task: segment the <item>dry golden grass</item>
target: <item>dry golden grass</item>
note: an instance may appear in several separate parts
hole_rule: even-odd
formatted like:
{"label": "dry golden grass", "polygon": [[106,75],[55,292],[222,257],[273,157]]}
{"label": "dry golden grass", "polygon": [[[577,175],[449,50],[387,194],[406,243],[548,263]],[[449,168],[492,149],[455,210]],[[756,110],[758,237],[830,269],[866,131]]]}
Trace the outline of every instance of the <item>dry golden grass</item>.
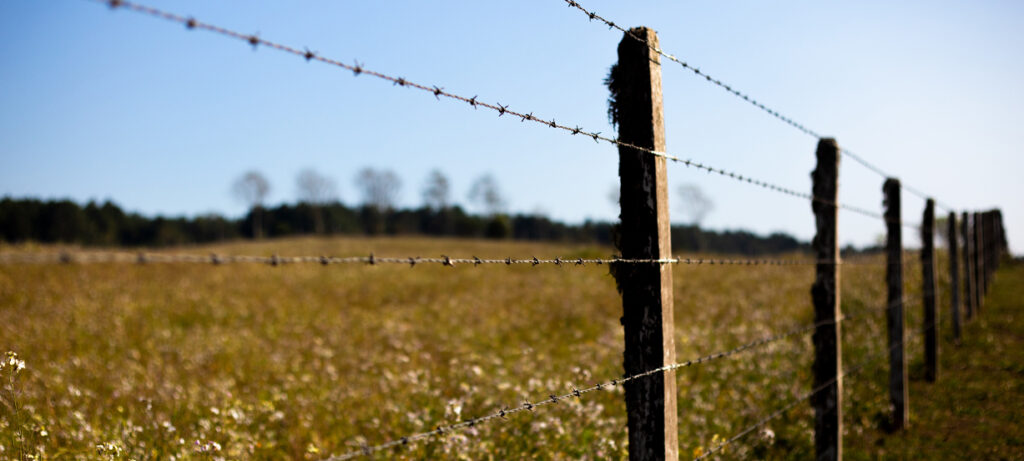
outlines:
{"label": "dry golden grass", "polygon": [[[319,265],[71,264],[0,266],[0,349],[16,351],[28,366],[5,387],[6,405],[0,414],[0,458],[17,459],[22,452],[46,459],[319,459],[417,432],[621,376],[621,303],[607,267],[405,266]],[[814,266],[678,266],[674,268],[677,354],[680,361],[723,350],[812,321],[809,290]],[[685,458],[734,433],[810,388],[811,339],[808,333],[729,358],[678,371],[680,451]],[[625,412],[620,389],[614,388],[402,449],[377,453],[377,459],[604,459],[626,456]],[[607,257],[611,248],[531,243],[419,238],[304,238],[174,249],[178,252],[235,254],[424,256],[481,257]],[[773,435],[757,432],[725,451],[724,457],[810,458],[813,414],[806,403],[767,425]],[[887,405],[882,364],[848,380],[845,389],[847,430],[852,436],[873,429]],[[845,266],[842,281],[844,311],[851,313],[884,304],[883,266]],[[884,318],[880,313],[843,326],[846,365],[883,349]],[[908,296],[915,300],[921,271],[915,262],[906,269]],[[909,305],[908,328],[919,324],[919,304]],[[0,251],[50,251],[55,248],[4,247]],[[916,338],[907,349],[916,361],[922,355]],[[941,309],[946,306],[944,277],[940,277]]]}

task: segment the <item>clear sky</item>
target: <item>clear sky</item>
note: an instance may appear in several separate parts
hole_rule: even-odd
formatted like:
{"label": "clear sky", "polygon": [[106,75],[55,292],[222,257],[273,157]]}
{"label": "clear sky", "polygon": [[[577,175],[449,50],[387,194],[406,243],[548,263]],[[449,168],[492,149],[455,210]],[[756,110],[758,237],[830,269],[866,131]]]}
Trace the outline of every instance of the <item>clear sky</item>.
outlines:
{"label": "clear sky", "polygon": [[[455,201],[464,203],[469,186],[480,174],[494,173],[513,212],[540,212],[568,222],[615,219],[617,211],[607,196],[617,182],[617,153],[613,147],[400,87],[224,37],[83,0],[5,0],[0,3],[0,196],[112,200],[128,209],[148,214],[193,215],[210,211],[237,217],[246,208],[230,196],[230,183],[248,169],[260,170],[272,181],[271,203],[294,202],[296,173],[309,167],[337,180],[344,204],[360,200],[352,179],[365,166],[394,170],[404,181],[399,204],[418,207],[426,174],[436,167],[450,176]],[[1024,3],[1012,1],[724,2],[589,1],[581,4],[620,24],[657,29],[662,48],[823,134],[957,210],[1002,207],[1013,252],[1024,252],[1024,203],[1022,195],[1024,132]],[[369,68],[583,128],[610,134],[603,81],[622,37],[556,0],[422,2],[409,0],[382,2],[210,0],[144,0],[146,4],[348,62],[357,60]],[[668,152],[809,193],[816,141],[673,64],[665,62],[663,72]],[[703,223],[710,228],[742,228],[764,233],[781,230],[807,240],[814,234],[810,203],[673,164],[668,171],[673,191],[682,184],[695,184],[714,200],[714,208]],[[882,178],[843,157],[839,200],[880,212]],[[881,221],[842,211],[839,222],[842,243],[868,244],[885,231]],[[904,192],[904,220],[918,223],[924,202]],[[674,216],[686,220],[673,193]],[[908,246],[919,243],[913,232],[905,232]]]}

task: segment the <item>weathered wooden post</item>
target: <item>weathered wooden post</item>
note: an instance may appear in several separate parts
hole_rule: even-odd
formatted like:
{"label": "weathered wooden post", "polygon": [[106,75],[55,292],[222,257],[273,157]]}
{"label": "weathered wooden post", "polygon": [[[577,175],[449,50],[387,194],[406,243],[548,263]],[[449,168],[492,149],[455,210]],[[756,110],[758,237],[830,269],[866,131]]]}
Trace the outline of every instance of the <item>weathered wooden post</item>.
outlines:
{"label": "weathered wooden post", "polygon": [[923,287],[923,326],[925,353],[925,379],[934,383],[937,377],[938,333],[936,329],[937,317],[935,292],[934,249],[934,199],[928,198],[926,203],[921,226],[922,249],[920,254],[922,265]]}
{"label": "weathered wooden post", "polygon": [[817,168],[812,172],[813,194],[812,209],[815,215],[817,232],[812,243],[818,260],[816,267],[816,278],[811,290],[817,326],[813,338],[815,349],[814,372],[814,388],[817,389],[829,382],[833,382],[813,396],[811,402],[815,410],[815,444],[817,460],[842,460],[842,385],[840,289],[840,259],[837,221],[839,150],[834,139],[824,138],[819,140],[817,151]]}
{"label": "weathered wooden post", "polygon": [[996,241],[998,250],[997,255],[997,268],[1001,263],[1003,258],[1008,251],[1006,239],[1005,231],[1001,209],[997,209],[994,211],[996,222]]}
{"label": "weathered wooden post", "polygon": [[982,310],[984,302],[984,273],[983,266],[984,254],[981,233],[982,228],[981,224],[980,213],[974,212],[972,215],[972,229],[974,248],[974,266],[973,270],[975,277],[975,313],[980,314]]}
{"label": "weathered wooden post", "polygon": [[962,212],[961,230],[963,241],[964,283],[964,300],[966,319],[972,319],[975,311],[975,302],[973,264],[973,238],[971,234],[970,215],[966,212]]}
{"label": "weathered wooden post", "polygon": [[905,355],[904,332],[902,257],[901,192],[899,179],[890,178],[885,181],[883,188],[885,209],[884,217],[887,227],[887,270],[888,304],[887,314],[888,342],[890,357],[890,399],[893,410],[892,421],[894,430],[902,429],[909,424],[907,363]]}
{"label": "weathered wooden post", "polygon": [[[638,374],[674,363],[672,268],[669,264],[618,265],[612,267],[623,299],[623,323],[625,335],[624,366],[626,375]],[[620,140],[629,145],[660,152],[665,152],[665,140],[659,55],[651,50],[659,45],[654,30],[638,27],[628,32],[645,41],[641,42],[627,35],[618,45],[618,63],[613,67],[608,80],[613,120],[618,126]],[[670,259],[671,251],[668,196],[665,158],[631,147],[619,146],[619,174],[621,183],[619,249],[624,259]],[[678,460],[678,450],[676,383],[674,374],[656,373],[644,378],[630,381],[624,385],[627,414],[630,461]]]}
{"label": "weathered wooden post", "polygon": [[988,231],[987,212],[979,212],[978,219],[979,228],[978,232],[979,242],[979,253],[981,256],[979,263],[981,282],[980,284],[982,297],[984,305],[984,299],[987,295],[988,289],[989,270],[988,272],[989,261],[987,231]]}
{"label": "weathered wooden post", "polygon": [[986,289],[985,293],[987,294],[995,273],[996,263],[996,250],[994,224],[995,226],[994,212],[990,210],[984,213],[983,218],[984,237],[986,250]]}
{"label": "weathered wooden post", "polygon": [[947,236],[949,244],[950,271],[951,283],[951,312],[954,341],[959,344],[961,337],[960,287],[959,260],[959,244],[957,230],[956,212],[950,211],[947,218]]}

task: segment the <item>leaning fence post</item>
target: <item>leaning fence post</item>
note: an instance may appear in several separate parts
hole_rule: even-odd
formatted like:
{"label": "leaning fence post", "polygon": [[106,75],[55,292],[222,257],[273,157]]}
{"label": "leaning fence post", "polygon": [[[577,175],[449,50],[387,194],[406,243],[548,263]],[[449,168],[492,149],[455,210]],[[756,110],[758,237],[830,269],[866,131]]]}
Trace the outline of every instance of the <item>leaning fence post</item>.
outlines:
{"label": "leaning fence post", "polygon": [[812,299],[814,304],[816,327],[813,338],[815,349],[814,372],[814,389],[823,388],[811,398],[815,411],[815,444],[817,460],[842,460],[842,369],[840,331],[840,261],[837,220],[839,153],[835,139],[824,138],[819,141],[817,149],[817,167],[811,174],[813,182],[813,197],[812,206],[815,216],[817,232],[813,244],[818,262],[816,266],[816,278],[811,290]]}
{"label": "leaning fence post", "polygon": [[907,365],[905,357],[904,336],[902,257],[902,238],[900,184],[899,179],[889,178],[885,182],[883,187],[887,233],[887,266],[888,306],[887,312],[888,344],[890,354],[890,398],[893,410],[893,430],[903,429],[909,422]]}
{"label": "leaning fence post", "polygon": [[936,329],[937,316],[935,290],[934,251],[934,200],[929,197],[926,201],[921,228],[922,248],[920,256],[922,264],[923,287],[923,326],[925,353],[925,379],[934,383],[937,377],[938,333]]}
{"label": "leaning fence post", "polygon": [[966,319],[972,319],[975,311],[975,304],[973,264],[973,247],[970,222],[970,214],[964,211],[962,214],[961,230],[963,241],[964,288],[964,302]]}
{"label": "leaning fence post", "polygon": [[[611,92],[611,112],[619,130],[619,139],[625,144],[619,147],[620,162],[619,166],[621,215],[618,247],[624,259],[671,259],[669,212],[665,157],[650,154],[647,150],[665,152],[665,142],[659,55],[652,50],[659,44],[654,30],[640,27],[631,29],[618,45],[618,62],[612,69],[607,83]],[[624,367],[627,376],[661,368],[675,362],[672,279],[672,267],[667,264],[615,264],[613,270],[623,299],[623,323],[625,336]],[[630,460],[678,460],[676,382],[674,373],[656,373],[643,378],[629,381],[624,385],[627,415]]]}
{"label": "leaning fence post", "polygon": [[949,245],[950,270],[951,282],[951,312],[954,341],[959,343],[961,336],[960,288],[959,275],[959,244],[957,232],[957,228],[956,213],[952,211],[948,214],[947,223],[947,233]]}

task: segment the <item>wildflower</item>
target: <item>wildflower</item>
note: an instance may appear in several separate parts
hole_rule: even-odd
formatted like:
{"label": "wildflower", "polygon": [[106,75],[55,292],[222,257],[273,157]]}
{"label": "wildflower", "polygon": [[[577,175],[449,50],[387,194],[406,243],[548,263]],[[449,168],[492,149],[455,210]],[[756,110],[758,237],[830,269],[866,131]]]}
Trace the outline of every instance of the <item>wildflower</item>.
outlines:
{"label": "wildflower", "polygon": [[4,359],[0,361],[0,372],[9,366],[12,370],[12,374],[16,374],[25,368],[25,361],[18,359],[18,354],[12,351],[8,351],[5,355]]}
{"label": "wildflower", "polygon": [[320,451],[311,441],[306,448],[306,452],[310,454],[316,454],[320,453]]}
{"label": "wildflower", "polygon": [[111,458],[119,456],[122,454],[123,448],[118,444],[114,442],[107,442],[100,444],[96,445],[96,450],[99,455],[106,455],[111,457]]}
{"label": "wildflower", "polygon": [[720,454],[724,454],[726,451],[724,445],[725,439],[717,433],[713,435],[710,446],[714,449],[719,449],[717,450]]}
{"label": "wildflower", "polygon": [[212,441],[208,441],[204,443],[198,440],[194,442],[195,451],[201,453],[210,453],[217,452],[221,451],[221,446],[218,442]]}

